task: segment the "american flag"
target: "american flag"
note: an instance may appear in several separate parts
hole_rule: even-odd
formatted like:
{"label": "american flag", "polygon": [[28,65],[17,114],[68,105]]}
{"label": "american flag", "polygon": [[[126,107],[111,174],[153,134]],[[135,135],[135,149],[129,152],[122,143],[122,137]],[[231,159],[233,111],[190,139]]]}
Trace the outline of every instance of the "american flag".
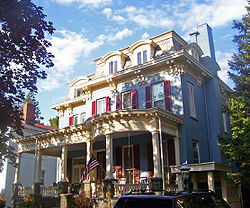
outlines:
{"label": "american flag", "polygon": [[93,169],[99,165],[99,163],[96,158],[92,155],[84,171],[83,172],[82,176],[80,180],[81,183],[82,181],[83,183],[84,179],[85,181],[88,175]]}

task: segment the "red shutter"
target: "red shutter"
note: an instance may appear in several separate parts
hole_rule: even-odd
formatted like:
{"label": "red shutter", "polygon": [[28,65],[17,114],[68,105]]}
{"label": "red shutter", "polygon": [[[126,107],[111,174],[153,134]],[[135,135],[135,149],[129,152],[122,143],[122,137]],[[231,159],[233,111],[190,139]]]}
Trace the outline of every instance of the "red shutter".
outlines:
{"label": "red shutter", "polygon": [[168,80],[164,81],[164,86],[165,102],[165,106],[166,110],[171,111],[172,111],[171,100],[171,95],[170,82],[171,81]]}
{"label": "red shutter", "polygon": [[137,109],[137,91],[136,90],[132,90],[132,109]]}
{"label": "red shutter", "polygon": [[[174,141],[175,140],[172,139],[168,140],[167,144],[168,146],[168,164],[170,165],[174,165],[176,164],[175,157],[175,146]],[[176,175],[172,173],[171,173],[170,169],[169,172],[169,182],[170,184],[174,184],[175,183]]]}
{"label": "red shutter", "polygon": [[107,98],[106,96],[106,112],[109,112],[110,110],[110,102],[108,101],[110,101],[108,96]]}
{"label": "red shutter", "polygon": [[121,100],[121,94],[122,93],[116,95],[116,110],[121,110],[121,103],[122,105]]}
{"label": "red shutter", "polygon": [[152,143],[148,143],[147,146],[147,151],[148,167],[148,181],[149,183],[153,175],[153,150]]}
{"label": "red shutter", "polygon": [[140,149],[139,144],[135,144],[137,145],[134,145],[134,182],[135,184],[139,184],[140,182]]}
{"label": "red shutter", "polygon": [[122,177],[122,147],[120,146],[121,147],[117,147],[116,150],[116,178],[119,182]]}
{"label": "red shutter", "polygon": [[73,116],[69,117],[69,126],[73,125],[73,117],[71,117]]}
{"label": "red shutter", "polygon": [[152,107],[151,94],[151,86],[147,86],[145,89],[146,103],[146,109],[151,108]]}
{"label": "red shutter", "polygon": [[96,115],[96,101],[93,101],[92,104],[92,116]]}

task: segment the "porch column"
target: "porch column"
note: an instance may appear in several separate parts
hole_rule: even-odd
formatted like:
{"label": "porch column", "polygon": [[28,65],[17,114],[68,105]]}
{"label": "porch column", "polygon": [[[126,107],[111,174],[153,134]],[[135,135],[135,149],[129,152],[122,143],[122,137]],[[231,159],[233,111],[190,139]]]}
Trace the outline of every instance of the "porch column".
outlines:
{"label": "porch column", "polygon": [[[174,137],[175,151],[175,158],[176,162],[175,160],[176,164],[176,165],[180,165],[180,158],[179,143],[179,137],[177,136]],[[177,133],[178,135],[178,132]]]}
{"label": "porch column", "polygon": [[178,191],[183,191],[184,189],[184,185],[182,177],[182,174],[181,173],[177,173],[176,176],[176,182],[178,186]]}
{"label": "porch column", "polygon": [[214,176],[214,175],[213,171],[209,171],[208,173],[207,171],[207,175],[208,179],[207,177],[208,183],[208,189],[214,191],[215,192]]}
{"label": "porch column", "polygon": [[103,179],[104,185],[103,190],[104,194],[104,198],[108,197],[113,197],[114,195],[114,186],[113,181],[116,179],[114,179],[112,174],[113,160],[113,142],[112,135],[110,134],[106,134],[106,176],[104,180]]}
{"label": "porch column", "polygon": [[62,147],[61,156],[61,181],[59,183],[59,193],[62,194],[61,199],[62,202],[62,197],[63,195],[68,193],[68,189],[67,174],[67,160],[68,146],[66,145]]}
{"label": "porch column", "polygon": [[153,131],[152,133],[151,131],[152,137],[153,154],[154,168],[154,174],[152,178],[151,179],[152,187],[152,191],[157,191],[155,192],[162,191],[163,189],[163,181],[161,172],[160,153],[159,135],[159,132],[157,131]]}
{"label": "porch column", "polygon": [[106,134],[106,175],[105,179],[113,179],[112,169],[113,163],[113,153],[112,155],[113,151],[113,142],[112,137],[109,133],[107,136]]}
{"label": "porch column", "polygon": [[151,132],[152,136],[153,155],[154,167],[154,173],[153,177],[161,178],[162,177],[161,174],[161,170],[160,166],[161,168],[160,161],[160,153],[159,155],[160,151],[159,140],[159,135],[158,131],[153,131],[155,132]]}
{"label": "porch column", "polygon": [[68,146],[66,145],[62,147],[61,158],[61,180],[65,182],[67,181],[67,160]]}
{"label": "porch column", "polygon": [[42,156],[41,151],[40,149],[36,149],[35,158],[35,166],[34,181],[36,183],[40,183],[41,174],[41,170]]}
{"label": "porch column", "polygon": [[16,168],[15,175],[14,184],[20,184],[20,173],[21,159],[22,153],[18,153],[18,155],[16,161],[16,162],[18,166]]}
{"label": "porch column", "polygon": [[225,179],[225,172],[221,172],[221,184],[222,194],[222,198],[226,201],[228,201],[227,194],[228,190],[227,189],[227,183]]}

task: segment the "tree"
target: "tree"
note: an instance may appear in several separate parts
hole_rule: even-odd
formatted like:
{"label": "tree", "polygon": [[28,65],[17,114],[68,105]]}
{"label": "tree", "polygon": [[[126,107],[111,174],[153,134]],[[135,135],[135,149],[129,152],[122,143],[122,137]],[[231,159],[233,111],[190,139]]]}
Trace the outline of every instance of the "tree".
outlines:
{"label": "tree", "polygon": [[46,73],[42,68],[49,68],[53,66],[52,60],[53,56],[47,49],[52,44],[45,38],[45,34],[53,34],[54,30],[53,23],[45,21],[46,16],[43,12],[42,7],[37,6],[30,1],[32,0],[0,0],[0,81],[0,162],[0,173],[2,169],[3,163],[8,157],[13,163],[15,160],[15,155],[12,148],[8,142],[13,137],[12,132],[15,132],[22,135],[21,120],[22,113],[18,107],[18,104],[25,98],[25,91],[37,92],[36,84],[38,79],[46,79]]}
{"label": "tree", "polygon": [[50,125],[50,126],[58,128],[59,126],[59,116],[57,116],[54,118],[49,119]]}
{"label": "tree", "polygon": [[249,15],[250,7],[246,7],[247,11],[247,14],[243,16],[242,21],[234,21],[234,25],[233,28],[238,30],[238,35],[234,35],[234,40],[238,47],[238,52],[233,55],[231,60],[228,64],[231,70],[229,73],[230,78],[232,79],[235,85],[234,90],[235,91],[229,92],[229,100],[228,105],[225,109],[225,112],[229,114],[231,122],[232,132],[232,138],[226,138],[220,137],[220,149],[230,161],[234,161],[236,164],[236,171],[232,173],[228,174],[229,178],[236,184],[250,185],[250,139],[249,128],[250,124],[249,119],[250,111],[249,113],[250,101],[250,86],[249,67],[250,59],[249,54],[250,44],[249,46],[250,36],[249,30],[250,24],[250,19]]}

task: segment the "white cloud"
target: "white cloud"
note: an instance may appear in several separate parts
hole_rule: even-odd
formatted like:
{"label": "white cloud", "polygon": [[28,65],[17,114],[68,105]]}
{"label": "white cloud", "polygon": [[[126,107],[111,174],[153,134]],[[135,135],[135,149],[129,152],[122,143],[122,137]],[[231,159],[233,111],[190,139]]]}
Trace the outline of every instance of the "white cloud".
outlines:
{"label": "white cloud", "polygon": [[65,4],[78,3],[81,7],[85,7],[86,6],[90,7],[92,6],[96,8],[97,7],[104,6],[109,4],[112,3],[112,0],[53,0],[61,4]]}
{"label": "white cloud", "polygon": [[177,21],[177,24],[181,27],[183,31],[190,29],[188,28],[193,28],[198,25],[206,22],[212,27],[222,26],[227,23],[232,21],[232,19],[240,18],[245,12],[245,8],[246,2],[241,0],[220,0],[206,1],[206,3],[199,3],[194,0],[186,0],[188,1],[183,1],[181,5],[177,4],[173,8],[173,14]]}
{"label": "white cloud", "polygon": [[106,35],[102,34],[98,36],[97,40],[102,41],[102,42],[106,40],[108,41],[112,41],[121,40],[126,37],[131,36],[133,33],[133,31],[128,29],[129,28],[124,28],[123,30],[119,31],[114,34],[110,34]]}
{"label": "white cloud", "polygon": [[112,14],[112,9],[110,8],[105,8],[104,10],[103,8],[102,14],[107,15],[105,16],[109,19]]}
{"label": "white cloud", "polygon": [[228,70],[229,72],[228,60],[230,60],[233,54],[231,53],[227,53],[229,52],[224,53],[220,51],[216,51],[216,58],[219,65],[221,69],[221,70],[218,71],[218,75],[220,78],[221,79],[226,83],[230,82],[229,81]]}
{"label": "white cloud", "polygon": [[148,39],[149,37],[149,35],[146,31],[142,36],[141,38],[144,39]]}
{"label": "white cloud", "polygon": [[74,71],[74,66],[76,66],[79,61],[83,56],[87,56],[95,49],[104,43],[100,40],[98,40],[91,42],[86,38],[82,34],[64,30],[57,32],[60,36],[53,36],[51,40],[52,46],[50,50],[55,57],[53,61],[54,65],[53,69],[47,70],[48,76],[47,80],[40,80],[38,84],[39,90],[50,90],[61,87],[61,86],[69,77]]}

